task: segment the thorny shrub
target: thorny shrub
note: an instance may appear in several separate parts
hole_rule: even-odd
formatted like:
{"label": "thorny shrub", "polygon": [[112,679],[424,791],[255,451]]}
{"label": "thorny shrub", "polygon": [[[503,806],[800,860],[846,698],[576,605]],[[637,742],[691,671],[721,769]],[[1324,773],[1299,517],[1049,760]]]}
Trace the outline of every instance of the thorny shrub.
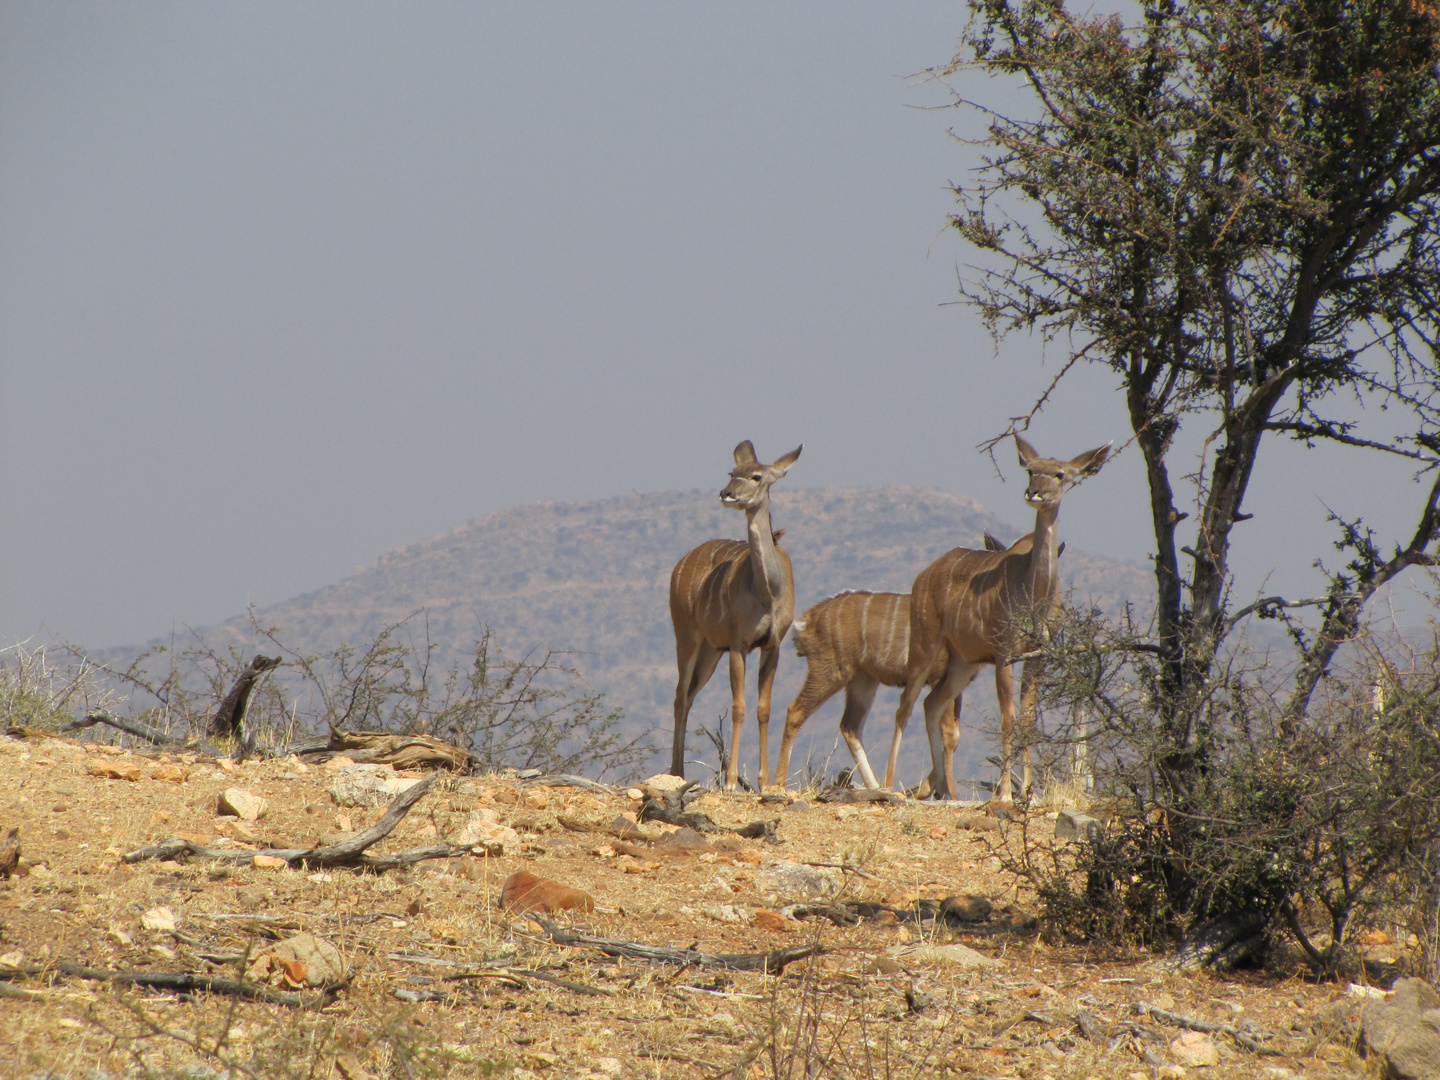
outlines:
{"label": "thorny shrub", "polygon": [[110,704],[112,696],[103,689],[100,669],[83,661],[75,662],[69,650],[60,647],[61,661],[54,660],[43,645],[32,648],[25,642],[0,649],[0,728],[30,727],[55,732],[71,720],[76,709],[104,708]]}
{"label": "thorny shrub", "polygon": [[1431,980],[1440,974],[1440,629],[1421,650],[1361,639],[1298,718],[1285,710],[1285,671],[1243,647],[1223,659],[1192,701],[1184,733],[1156,722],[1156,671],[1132,622],[1091,613],[1069,616],[1050,643],[1042,685],[1042,715],[1063,717],[1042,738],[1051,757],[1083,746],[1096,786],[1091,811],[1108,823],[1090,842],[1057,847],[1020,831],[1007,848],[1007,862],[1033,884],[1042,904],[1042,925],[1051,936],[1173,947],[1217,921],[1236,928],[1227,948],[1207,958],[1223,966],[1259,959],[1274,934],[1288,936],[1317,975],[1332,976],[1357,970],[1362,961],[1356,942],[1364,930],[1382,929],[1420,942],[1412,961]]}
{"label": "thorny shrub", "polygon": [[[535,649],[516,659],[505,656],[487,627],[460,661],[440,662],[441,647],[431,640],[422,615],[382,627],[370,643],[308,654],[290,645],[279,629],[252,622],[251,642],[216,648],[196,635],[184,648],[156,647],[136,658],[123,670],[110,670],[113,686],[124,692],[134,717],[166,733],[203,738],[210,719],[256,649],[281,656],[281,667],[259,679],[243,721],[247,741],[272,751],[334,728],[430,735],[468,749],[481,769],[539,768],[547,771],[628,774],[652,756],[648,732],[626,739],[621,734],[622,711],[607,708],[602,694],[589,689],[564,652]],[[81,652],[70,649],[76,664],[88,664]]]}

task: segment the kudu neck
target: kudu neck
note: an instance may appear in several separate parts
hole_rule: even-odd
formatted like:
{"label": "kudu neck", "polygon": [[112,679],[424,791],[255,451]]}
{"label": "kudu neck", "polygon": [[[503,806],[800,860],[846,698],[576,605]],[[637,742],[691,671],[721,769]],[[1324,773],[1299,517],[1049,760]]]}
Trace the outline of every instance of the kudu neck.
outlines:
{"label": "kudu neck", "polygon": [[751,561],[756,587],[771,603],[780,595],[783,585],[780,558],[774,542],[768,495],[755,507],[746,510],[747,530]]}

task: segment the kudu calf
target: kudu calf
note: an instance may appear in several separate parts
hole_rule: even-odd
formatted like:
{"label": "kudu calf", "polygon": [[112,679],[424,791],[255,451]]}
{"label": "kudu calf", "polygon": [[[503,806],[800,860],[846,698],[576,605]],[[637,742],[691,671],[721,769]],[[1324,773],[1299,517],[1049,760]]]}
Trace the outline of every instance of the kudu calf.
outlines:
{"label": "kudu calf", "polygon": [[724,787],[733,791],[738,785],[738,750],[745,714],[744,694],[747,652],[761,649],[757,709],[760,749],[760,785],[769,785],[768,730],[771,696],[780,647],[794,617],[794,589],[790,557],[776,542],[769,510],[769,488],[797,461],[803,446],[767,465],[757,461],[751,441],[736,446],[729,484],[719,493],[722,504],[746,512],[748,542],[718,539],[706,542],[685,555],[673,569],[670,586],[670,608],[676,639],[678,679],[675,699],[671,773],[683,777],[686,729],[693,701],[712,676],[721,655],[728,653],[732,699],[732,737]]}
{"label": "kudu calf", "polygon": [[[807,680],[788,709],[775,777],[778,786],[788,785],[788,768],[793,745],[803,724],[839,690],[844,689],[846,698],[839,728],[866,787],[880,788],[863,746],[863,729],[879,685],[900,687],[906,684],[910,631],[910,594],[856,592],[845,592],[816,603],[794,622],[796,652],[807,660]],[[986,531],[983,542],[987,551],[1005,551],[1006,547]],[[1029,552],[1032,540],[1028,534],[1015,542],[1008,551]],[[932,776],[922,789],[939,787],[940,776]],[[997,680],[1010,674],[1008,669],[997,668]],[[943,668],[932,673],[936,680],[945,673]]]}
{"label": "kudu calf", "polygon": [[[957,702],[982,664],[994,664],[1001,717],[1002,753],[999,799],[1012,798],[1012,742],[1016,709],[1009,663],[1019,652],[1027,629],[1046,637],[1060,600],[1056,572],[1058,511],[1065,490],[1082,476],[1097,472],[1108,456],[1110,443],[1065,462],[1042,457],[1018,434],[1015,439],[1021,465],[1030,473],[1024,500],[1037,511],[1030,551],[995,552],[953,549],[917,575],[912,589],[910,650],[906,682],[896,714],[896,731],[887,770],[886,787],[892,784],[900,736],[922,688],[934,684],[923,706],[932,759],[932,774],[944,783],[936,792],[943,797],[954,797],[953,757],[959,734],[958,721],[947,723],[951,702]],[[1034,721],[1035,691],[1040,665],[1026,661],[1022,676],[1022,717],[1027,730],[1021,790],[1028,792],[1032,782],[1028,731]]]}

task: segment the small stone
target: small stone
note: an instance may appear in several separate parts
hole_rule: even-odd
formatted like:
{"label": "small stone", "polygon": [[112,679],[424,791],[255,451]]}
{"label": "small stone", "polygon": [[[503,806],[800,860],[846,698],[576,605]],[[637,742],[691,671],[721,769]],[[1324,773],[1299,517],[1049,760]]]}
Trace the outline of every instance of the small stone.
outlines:
{"label": "small stone", "polygon": [[968,970],[992,969],[1002,967],[1000,962],[962,944],[951,944],[939,946],[928,945],[891,947],[887,952],[902,962],[930,964]]}
{"label": "small stone", "polygon": [[174,911],[168,907],[156,907],[145,912],[141,917],[141,924],[143,928],[156,931],[168,932],[176,929],[177,921]]}
{"label": "small stone", "polygon": [[91,775],[112,779],[119,779],[133,782],[141,780],[141,771],[138,764],[109,760],[102,760],[91,763],[88,770]]}
{"label": "small stone", "polygon": [[248,822],[257,821],[267,813],[269,805],[265,799],[245,789],[232,787],[224,790],[218,799],[217,812],[220,816],[233,816]]}
{"label": "small stone", "polygon": [[174,783],[183,783],[188,780],[189,774],[187,770],[176,764],[162,763],[153,767],[150,773],[151,779]]}
{"label": "small stone", "polygon": [[1219,1064],[1219,1047],[1213,1040],[1201,1032],[1190,1031],[1184,1033],[1171,1041],[1169,1048],[1171,1054],[1179,1064],[1200,1067],[1212,1067]]}
{"label": "small stone", "polygon": [[287,868],[289,864],[285,859],[269,855],[257,854],[252,857],[252,865],[258,869],[280,869]]}
{"label": "small stone", "polygon": [[1003,830],[1003,822],[995,818],[979,815],[966,815],[958,819],[956,823],[956,829],[967,831],[988,832],[998,832]]}
{"label": "small stone", "polygon": [[289,974],[300,976],[290,981],[309,986],[316,987],[342,981],[347,973],[341,951],[329,940],[310,934],[302,933],[285,940],[275,947],[273,953],[278,959],[291,965],[304,965],[303,973],[294,966],[290,967]]}
{"label": "small stone", "polygon": [[1101,823],[1095,818],[1072,809],[1060,810],[1056,820],[1054,836],[1058,839],[1081,841],[1093,841],[1099,836],[1102,828]]}
{"label": "small stone", "polygon": [[654,854],[672,857],[695,856],[713,852],[713,847],[701,834],[687,827],[681,827],[654,845]]}
{"label": "small stone", "polygon": [[595,1066],[597,1071],[609,1077],[617,1077],[622,1074],[623,1068],[621,1061],[613,1057],[601,1057],[596,1060]]}
{"label": "small stone", "polygon": [[546,810],[549,805],[548,789],[540,787],[526,792],[523,797],[523,802],[526,807],[535,810]]}
{"label": "small stone", "polygon": [[358,764],[353,763],[340,769],[329,789],[332,800],[338,805],[344,807],[372,807],[388,803],[397,795],[414,785],[421,782],[420,778],[399,777],[390,765]]}
{"label": "small stone", "polygon": [[631,787],[626,792],[626,797],[633,801],[640,801],[644,799],[644,791],[637,787]]}
{"label": "small stone", "polygon": [[843,876],[832,868],[813,867],[791,862],[781,862],[760,871],[756,876],[755,886],[763,892],[801,899],[816,899],[837,894],[843,885]]}
{"label": "small stone", "polygon": [[1385,1000],[1366,1002],[1361,1013],[1362,1039],[1371,1053],[1383,1058],[1387,1067],[1386,1075],[1402,1080],[1440,1080],[1440,992],[1422,979],[1412,977],[1398,980]]}
{"label": "small stone", "polygon": [[965,894],[947,897],[941,901],[939,910],[942,917],[952,921],[964,923],[977,923],[984,922],[990,918],[993,908],[992,902],[983,897]]}
{"label": "small stone", "polygon": [[594,911],[594,898],[584,891],[565,886],[553,880],[539,877],[524,870],[510,875],[502,885],[500,901],[502,907],[515,912],[538,911],[552,912],[568,910]]}
{"label": "small stone", "polygon": [[798,923],[777,912],[766,909],[757,909],[754,913],[752,919],[753,924],[758,928],[774,932],[792,932],[799,927]]}
{"label": "small stone", "polygon": [[689,782],[683,778],[667,774],[658,774],[644,781],[640,786],[644,794],[659,801],[663,802],[666,795],[674,793],[685,787]]}
{"label": "small stone", "polygon": [[470,812],[460,832],[452,842],[456,847],[468,847],[477,854],[487,854],[493,857],[503,856],[506,852],[515,853],[521,849],[522,841],[516,830],[499,822],[498,812],[488,808],[481,808]]}

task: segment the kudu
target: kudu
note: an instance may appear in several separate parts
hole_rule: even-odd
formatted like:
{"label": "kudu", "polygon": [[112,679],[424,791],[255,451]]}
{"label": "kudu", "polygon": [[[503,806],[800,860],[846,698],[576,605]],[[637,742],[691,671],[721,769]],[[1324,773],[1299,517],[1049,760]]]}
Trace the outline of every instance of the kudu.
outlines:
{"label": "kudu", "polygon": [[767,465],[759,462],[748,439],[736,446],[729,484],[719,493],[722,504],[746,512],[748,541],[710,540],[689,552],[675,565],[670,582],[670,608],[676,639],[678,677],[674,708],[674,735],[671,773],[683,777],[686,730],[689,712],[698,693],[708,683],[722,654],[728,653],[732,699],[732,738],[725,779],[726,790],[734,790],[738,783],[738,750],[745,714],[746,657],[751,649],[760,648],[759,689],[756,713],[759,727],[761,787],[769,785],[768,730],[771,696],[781,644],[794,618],[794,589],[790,557],[776,542],[769,510],[769,488],[798,460],[803,446]]}
{"label": "kudu", "polygon": [[[906,685],[910,630],[910,594],[855,591],[838,594],[814,605],[794,622],[796,652],[807,660],[807,680],[788,709],[775,776],[777,785],[786,786],[792,746],[803,724],[839,690],[845,689],[845,703],[839,728],[866,787],[880,788],[863,746],[863,729],[879,685],[901,687]],[[1004,551],[1006,546],[986,531],[983,541],[987,551]],[[1027,553],[1032,542],[1029,534],[1016,541],[1008,550]],[[926,784],[931,788],[938,787],[940,777],[932,776]],[[942,668],[933,673],[936,680],[945,673]]]}
{"label": "kudu", "polygon": [[[1012,799],[1013,732],[1016,710],[1010,658],[1019,654],[1026,630],[1033,628],[1044,638],[1060,604],[1056,570],[1058,509],[1066,489],[1082,476],[1096,472],[1107,458],[1111,443],[1064,462],[1041,457],[1023,437],[1015,436],[1020,463],[1030,475],[1024,498],[1037,512],[1030,550],[997,552],[953,549],[917,575],[912,589],[910,650],[906,682],[896,713],[896,726],[886,778],[886,788],[892,786],[900,737],[922,688],[934,684],[923,705],[938,796],[953,797],[955,790],[953,758],[959,735],[958,721],[948,723],[951,702],[957,702],[981,666],[994,663],[1001,719],[1002,753],[998,798]],[[1027,794],[1033,781],[1028,732],[1033,723],[1039,664],[1027,660],[1022,674],[1021,715],[1027,730],[1021,787]]]}

